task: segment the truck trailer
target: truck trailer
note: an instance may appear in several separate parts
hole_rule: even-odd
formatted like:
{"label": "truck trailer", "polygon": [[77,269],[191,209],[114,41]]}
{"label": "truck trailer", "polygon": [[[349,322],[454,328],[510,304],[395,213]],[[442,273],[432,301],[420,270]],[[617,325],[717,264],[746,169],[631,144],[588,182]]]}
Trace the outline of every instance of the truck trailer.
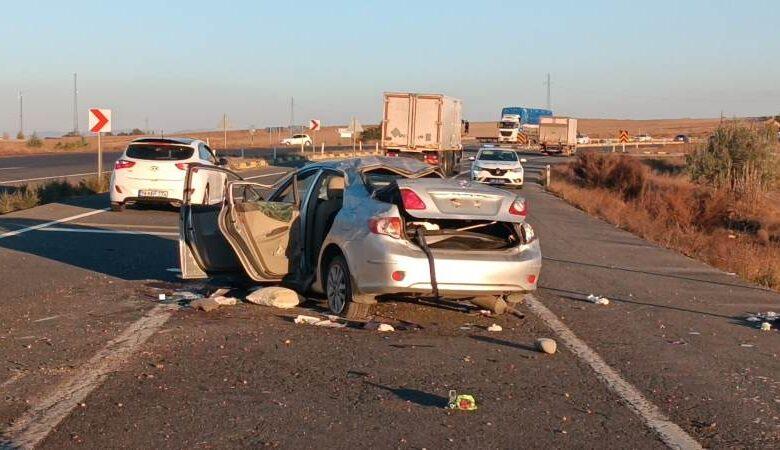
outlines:
{"label": "truck trailer", "polygon": [[462,157],[461,128],[461,116],[462,104],[461,100],[438,94],[404,93],[385,93],[384,98],[381,145],[387,156],[400,156],[413,157],[434,165],[440,166],[446,175],[452,175],[456,173]]}
{"label": "truck trailer", "polygon": [[539,127],[539,142],[541,146],[541,150],[552,153],[560,153],[568,156],[572,154],[576,151],[577,139],[577,119],[565,117],[541,117]]}

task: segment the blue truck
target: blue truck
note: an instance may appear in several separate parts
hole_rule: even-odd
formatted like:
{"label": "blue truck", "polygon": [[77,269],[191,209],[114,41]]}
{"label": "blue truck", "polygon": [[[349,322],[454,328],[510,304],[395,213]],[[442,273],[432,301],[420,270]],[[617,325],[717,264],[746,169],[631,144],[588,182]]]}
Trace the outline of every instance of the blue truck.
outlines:
{"label": "blue truck", "polygon": [[533,144],[538,142],[538,129],[541,117],[551,117],[553,114],[551,110],[543,109],[520,107],[504,107],[501,113],[501,119],[498,125],[499,130],[498,135],[498,142],[503,143],[524,145]]}

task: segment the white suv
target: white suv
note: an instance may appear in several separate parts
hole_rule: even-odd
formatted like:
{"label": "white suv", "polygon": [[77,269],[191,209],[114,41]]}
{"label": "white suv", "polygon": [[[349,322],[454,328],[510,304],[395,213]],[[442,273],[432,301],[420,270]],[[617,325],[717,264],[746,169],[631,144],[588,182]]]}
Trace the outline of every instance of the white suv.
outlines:
{"label": "white suv", "polygon": [[[141,138],[130,142],[126,150],[115,163],[110,182],[110,194],[111,210],[120,211],[129,203],[171,203],[179,206],[183,200],[185,178],[189,164],[195,163],[213,166],[227,165],[227,160],[217,158],[213,150],[203,141],[185,138]],[[196,186],[190,197],[198,199],[203,198],[204,203],[221,189],[220,180],[207,179],[202,186]]]}
{"label": "white suv", "polygon": [[305,134],[296,134],[291,137],[281,140],[281,145],[292,146],[302,146],[300,145],[308,146],[312,146],[312,141],[311,137]]}

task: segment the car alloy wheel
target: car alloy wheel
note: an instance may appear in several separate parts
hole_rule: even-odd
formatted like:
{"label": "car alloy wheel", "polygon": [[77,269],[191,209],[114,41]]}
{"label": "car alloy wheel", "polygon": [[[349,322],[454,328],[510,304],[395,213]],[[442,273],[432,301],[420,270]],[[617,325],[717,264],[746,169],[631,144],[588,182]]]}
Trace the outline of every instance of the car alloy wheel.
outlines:
{"label": "car alloy wheel", "polygon": [[350,289],[348,272],[346,271],[343,258],[337,257],[332,261],[328,271],[326,286],[326,291],[329,309],[336,314],[341,314],[347,304]]}

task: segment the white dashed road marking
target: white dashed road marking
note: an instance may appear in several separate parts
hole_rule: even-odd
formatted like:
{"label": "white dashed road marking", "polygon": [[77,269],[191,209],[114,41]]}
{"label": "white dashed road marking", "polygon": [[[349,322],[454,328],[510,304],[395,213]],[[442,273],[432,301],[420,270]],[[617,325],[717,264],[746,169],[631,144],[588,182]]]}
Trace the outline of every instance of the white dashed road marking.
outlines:
{"label": "white dashed road marking", "polygon": [[88,233],[103,234],[139,235],[173,236],[179,236],[178,232],[148,231],[119,230],[101,229],[75,228],[54,227],[50,228],[45,228],[39,231],[52,232]]}
{"label": "white dashed road marking", "polygon": [[546,307],[531,294],[526,294],[525,303],[532,312],[542,319],[572,353],[590,366],[599,378],[615,393],[640,417],[647,427],[659,435],[660,439],[669,447],[675,449],[699,449],[703,448],[698,442],[672,421],[656,406],[644,397],[640,391],[627,381],[615,370],[611,367],[593,350],[586,343],[581,340]]}
{"label": "white dashed road marking", "polygon": [[168,305],[157,305],[126,329],[77,370],[72,376],[64,380],[52,391],[45,395],[11,425],[0,438],[0,448],[17,448],[32,449],[38,444],[80,403],[96,388],[100,386],[110,373],[118,370],[132,355],[140,347],[168,321],[175,307]]}
{"label": "white dashed road marking", "polygon": [[27,232],[46,228],[57,224],[71,221],[101,213],[108,211],[109,207],[104,209],[94,210],[84,213],[36,225],[0,234],[0,239],[16,236]]}

